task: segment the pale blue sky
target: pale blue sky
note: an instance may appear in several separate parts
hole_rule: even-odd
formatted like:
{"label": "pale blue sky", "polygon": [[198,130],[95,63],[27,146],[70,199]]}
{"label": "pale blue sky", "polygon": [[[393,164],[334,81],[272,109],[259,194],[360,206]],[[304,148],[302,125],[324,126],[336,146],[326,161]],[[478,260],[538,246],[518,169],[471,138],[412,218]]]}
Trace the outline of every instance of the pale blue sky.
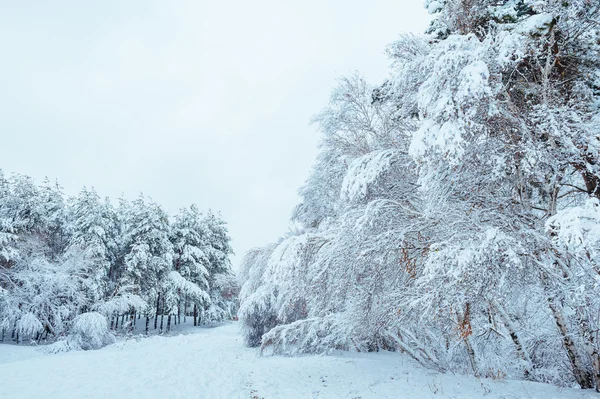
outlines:
{"label": "pale blue sky", "polygon": [[423,32],[429,19],[420,0],[393,0],[215,1],[20,1],[0,0],[0,149],[2,170],[30,175],[40,181],[45,176],[59,180],[68,194],[76,194],[83,185],[94,186],[102,196],[118,197],[122,193],[132,199],[141,191],[172,212],[191,203],[221,211],[229,224],[238,261],[247,249],[270,242],[286,231],[291,210],[298,201],[297,190],[307,177],[315,155],[319,134],[308,123],[312,115],[325,106],[336,78],[357,70],[375,83],[385,77],[388,61],[383,53],[384,47],[402,32]]}

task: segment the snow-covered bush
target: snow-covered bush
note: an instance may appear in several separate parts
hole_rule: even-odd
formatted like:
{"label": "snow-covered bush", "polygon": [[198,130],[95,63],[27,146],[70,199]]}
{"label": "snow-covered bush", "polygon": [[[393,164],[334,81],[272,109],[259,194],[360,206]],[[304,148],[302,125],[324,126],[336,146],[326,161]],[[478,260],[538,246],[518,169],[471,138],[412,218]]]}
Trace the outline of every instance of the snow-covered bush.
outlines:
{"label": "snow-covered bush", "polygon": [[253,294],[251,297],[245,299],[244,306],[240,307],[238,314],[242,324],[242,330],[246,345],[253,347],[260,346],[263,335],[279,324],[278,323],[277,316],[272,305],[272,293],[264,289]]}
{"label": "snow-covered bush", "polygon": [[16,324],[16,330],[21,334],[25,336],[35,337],[35,335],[43,331],[43,326],[39,319],[32,313],[26,313],[19,318]]}
{"label": "snow-covered bush", "polygon": [[58,353],[81,350],[95,350],[100,349],[115,342],[115,336],[109,327],[107,318],[102,314],[95,312],[89,312],[78,315],[73,321],[68,333],[55,342],[42,348],[47,353]]}
{"label": "snow-covered bush", "polygon": [[115,337],[109,329],[108,320],[104,315],[96,312],[90,312],[79,315],[75,318],[69,331],[67,340],[71,342],[74,347],[78,347],[84,350],[98,349],[115,342]]}

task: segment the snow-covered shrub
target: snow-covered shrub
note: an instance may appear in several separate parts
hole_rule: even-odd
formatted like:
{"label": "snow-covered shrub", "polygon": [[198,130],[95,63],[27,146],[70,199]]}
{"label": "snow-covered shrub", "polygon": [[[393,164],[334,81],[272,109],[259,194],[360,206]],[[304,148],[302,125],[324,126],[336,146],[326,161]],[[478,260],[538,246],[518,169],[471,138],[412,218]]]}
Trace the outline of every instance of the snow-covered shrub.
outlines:
{"label": "snow-covered shrub", "polygon": [[278,319],[272,304],[273,300],[272,296],[272,292],[265,288],[252,294],[252,296],[246,298],[239,310],[238,315],[242,323],[242,330],[246,345],[253,347],[260,346],[263,335],[278,325]]}
{"label": "snow-covered shrub", "polygon": [[290,355],[310,353],[325,353],[335,350],[342,350],[355,349],[354,344],[352,340],[353,332],[347,328],[351,326],[339,316],[334,315],[323,318],[314,318],[299,320],[289,324],[283,324],[271,329],[262,336],[261,347],[261,353],[266,354],[281,354]]}
{"label": "snow-covered shrub", "polygon": [[217,274],[214,279],[213,288],[211,294],[213,304],[215,304],[215,308],[221,312],[221,318],[214,318],[215,320],[226,319],[234,319],[237,317],[237,313],[239,309],[239,298],[238,298],[240,287],[235,275],[231,274]]}
{"label": "snow-covered shrub", "polygon": [[26,336],[35,337],[35,335],[43,331],[43,326],[39,319],[32,313],[26,313],[20,317],[16,324],[16,330],[21,334]]}
{"label": "snow-covered shrub", "polygon": [[115,342],[115,337],[109,329],[108,320],[104,315],[96,312],[90,312],[79,315],[75,318],[69,331],[67,339],[73,347],[80,348],[84,350],[98,349]]}
{"label": "snow-covered shrub", "polygon": [[58,353],[81,350],[96,350],[111,344],[116,340],[114,334],[110,331],[107,318],[103,315],[97,312],[89,312],[78,315],[74,320],[67,334],[55,342],[42,348],[47,353]]}

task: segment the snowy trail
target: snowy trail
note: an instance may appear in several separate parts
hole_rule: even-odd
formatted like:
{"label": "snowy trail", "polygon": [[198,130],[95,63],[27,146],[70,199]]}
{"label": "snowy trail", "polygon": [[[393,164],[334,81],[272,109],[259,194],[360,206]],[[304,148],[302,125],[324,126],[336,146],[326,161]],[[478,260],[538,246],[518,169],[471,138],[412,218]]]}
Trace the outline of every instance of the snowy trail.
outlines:
{"label": "snowy trail", "polygon": [[4,380],[0,389],[0,398],[23,399],[43,398],[47,399],[62,398],[76,399],[93,398],[129,399],[140,398],[244,398],[248,399],[299,398],[403,398],[410,399],[433,398],[538,398],[542,399],[563,398],[599,398],[595,393],[576,390],[563,390],[547,385],[514,381],[502,382],[439,374],[417,367],[411,360],[399,354],[387,353],[363,354],[347,353],[335,356],[273,357],[259,357],[256,349],[245,348],[235,322],[218,327],[188,330],[190,334],[163,337],[159,336],[121,342],[98,351],[74,352],[55,355],[42,354],[30,347],[0,346],[0,374]]}

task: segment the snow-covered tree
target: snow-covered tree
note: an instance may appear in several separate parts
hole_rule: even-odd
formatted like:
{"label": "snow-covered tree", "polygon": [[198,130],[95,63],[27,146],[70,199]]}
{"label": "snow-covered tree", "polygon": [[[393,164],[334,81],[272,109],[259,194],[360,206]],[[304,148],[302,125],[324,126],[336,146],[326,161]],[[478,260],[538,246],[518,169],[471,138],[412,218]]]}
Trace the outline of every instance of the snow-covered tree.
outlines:
{"label": "snow-covered tree", "polygon": [[103,298],[108,294],[112,294],[109,290],[109,276],[116,260],[114,256],[116,244],[111,235],[113,218],[111,216],[112,211],[108,204],[102,202],[95,190],[84,188],[74,200],[70,208],[70,235],[67,251],[81,251],[86,253],[86,258],[93,262],[92,268],[94,275],[93,279],[99,286],[94,290],[97,296],[96,300]]}
{"label": "snow-covered tree", "polygon": [[210,303],[209,307],[205,311],[205,318],[210,321],[232,318],[234,315],[230,313],[231,305],[223,295],[223,285],[233,274],[231,266],[230,257],[234,252],[230,244],[231,239],[225,222],[222,218],[220,214],[216,214],[209,210],[202,220],[205,229],[206,235],[204,239],[204,251],[208,259],[208,263],[207,267],[209,274],[208,278]]}
{"label": "snow-covered tree", "polygon": [[[119,282],[121,287],[132,286],[135,293],[140,295],[147,302],[146,325],[148,329],[149,319],[154,314],[156,326],[160,309],[165,307],[165,297],[164,282],[169,277],[173,264],[173,247],[169,239],[170,233],[170,225],[167,215],[162,208],[153,202],[148,202],[141,196],[127,207],[127,213],[125,217],[124,242],[125,253],[124,262],[124,274]],[[173,304],[169,303],[167,308],[170,314]]]}
{"label": "snow-covered tree", "polygon": [[199,309],[209,308],[211,302],[209,294],[209,265],[210,261],[207,252],[206,241],[208,233],[207,228],[203,222],[201,214],[196,206],[192,205],[188,208],[183,208],[175,217],[170,238],[174,248],[174,262],[173,266],[174,272],[172,280],[174,285],[181,285],[177,289],[177,313],[181,314],[182,305],[185,313],[188,305],[193,307],[194,325],[198,324]]}

